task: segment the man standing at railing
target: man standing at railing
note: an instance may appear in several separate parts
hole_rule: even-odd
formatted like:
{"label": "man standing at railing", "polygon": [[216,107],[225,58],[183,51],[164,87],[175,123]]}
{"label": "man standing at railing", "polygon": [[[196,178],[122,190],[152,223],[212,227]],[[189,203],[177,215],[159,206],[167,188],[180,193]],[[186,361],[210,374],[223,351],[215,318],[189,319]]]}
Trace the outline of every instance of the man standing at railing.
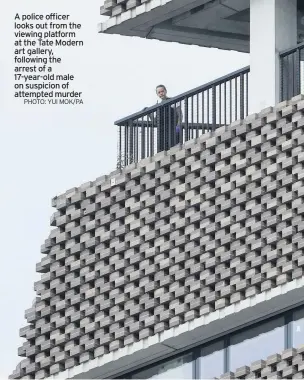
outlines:
{"label": "man standing at railing", "polygon": [[[158,151],[168,150],[172,147],[180,143],[180,138],[182,135],[181,127],[182,117],[181,107],[175,104],[171,104],[167,105],[162,105],[158,108],[156,118],[157,116],[158,134]],[[163,85],[158,85],[156,88],[156,92],[157,96],[161,99],[161,103],[168,101],[170,99],[167,95],[167,88]]]}

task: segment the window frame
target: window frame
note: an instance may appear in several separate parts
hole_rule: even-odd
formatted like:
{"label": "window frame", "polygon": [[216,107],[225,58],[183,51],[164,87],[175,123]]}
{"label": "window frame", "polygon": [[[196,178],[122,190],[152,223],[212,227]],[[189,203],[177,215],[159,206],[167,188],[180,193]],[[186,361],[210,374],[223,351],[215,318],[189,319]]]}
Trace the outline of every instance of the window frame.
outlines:
{"label": "window frame", "polygon": [[[174,359],[191,353],[192,355],[193,371],[192,369],[193,376],[193,380],[200,379],[201,368],[200,365],[201,352],[203,348],[217,342],[222,341],[224,342],[223,355],[223,366],[225,373],[229,372],[231,367],[230,362],[230,344],[231,338],[237,334],[242,333],[259,325],[270,322],[283,317],[284,321],[283,327],[284,331],[284,350],[287,349],[292,348],[293,342],[293,325],[295,313],[302,310],[304,311],[304,303],[296,307],[262,319],[239,329],[235,329],[230,332],[209,340],[192,348],[167,357],[150,364],[118,376],[117,379],[131,379],[133,375],[140,371],[147,370],[161,364]],[[248,365],[251,363],[247,363],[243,365]],[[265,357],[260,359],[266,359]]]}

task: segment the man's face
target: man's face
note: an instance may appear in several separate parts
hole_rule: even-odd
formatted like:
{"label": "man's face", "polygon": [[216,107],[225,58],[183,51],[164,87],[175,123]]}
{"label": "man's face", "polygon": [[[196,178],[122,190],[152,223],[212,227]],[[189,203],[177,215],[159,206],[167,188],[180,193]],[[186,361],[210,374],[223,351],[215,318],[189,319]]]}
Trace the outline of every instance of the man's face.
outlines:
{"label": "man's face", "polygon": [[165,88],[161,87],[158,87],[156,90],[157,96],[161,99],[166,99],[167,92]]}

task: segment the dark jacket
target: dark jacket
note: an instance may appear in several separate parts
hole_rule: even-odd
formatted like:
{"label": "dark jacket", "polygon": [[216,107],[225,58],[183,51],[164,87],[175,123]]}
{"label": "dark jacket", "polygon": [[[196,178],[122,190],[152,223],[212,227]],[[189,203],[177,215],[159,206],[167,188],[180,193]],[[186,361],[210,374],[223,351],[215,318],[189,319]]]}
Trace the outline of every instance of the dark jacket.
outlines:
{"label": "dark jacket", "polygon": [[[165,105],[158,108],[156,116],[157,123],[158,129],[158,151],[167,150],[176,145],[179,141],[179,135],[176,131],[176,127],[179,121],[177,109],[174,104],[172,105]],[[165,103],[165,100],[159,104]],[[169,98],[165,99],[168,100]]]}

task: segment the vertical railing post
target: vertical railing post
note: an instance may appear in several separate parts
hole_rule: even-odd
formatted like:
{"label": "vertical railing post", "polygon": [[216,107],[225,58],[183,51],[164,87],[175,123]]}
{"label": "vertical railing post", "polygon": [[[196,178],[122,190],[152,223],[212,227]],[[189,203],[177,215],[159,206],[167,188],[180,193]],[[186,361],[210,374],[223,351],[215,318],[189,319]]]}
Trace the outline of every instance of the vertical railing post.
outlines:
{"label": "vertical railing post", "polygon": [[122,126],[120,124],[118,127],[118,148],[117,165],[117,169],[121,170],[122,168],[122,147],[121,130]]}
{"label": "vertical railing post", "polygon": [[145,134],[145,127],[143,117],[141,119],[141,159],[144,159],[145,157],[145,147],[146,143]]}
{"label": "vertical railing post", "polygon": [[284,78],[283,61],[284,57],[280,56],[280,101],[283,101],[284,99]]}
{"label": "vertical railing post", "polygon": [[129,162],[128,151],[128,126],[129,128],[128,124],[125,124],[124,139],[125,143],[125,147],[124,162],[124,166],[126,166],[129,164],[128,160]]}
{"label": "vertical railing post", "polygon": [[177,122],[179,126],[179,128],[175,136],[176,136],[176,144],[182,145],[183,135],[183,124],[184,116],[183,114],[181,101],[179,101],[176,105],[177,118]]}
{"label": "vertical railing post", "polygon": [[205,92],[203,89],[202,94],[202,129],[203,133],[206,133],[205,115]]}
{"label": "vertical railing post", "polygon": [[130,121],[129,122],[129,156],[129,162],[130,164],[134,162],[134,145],[136,144],[133,144],[134,140],[134,121],[132,120]]}
{"label": "vertical railing post", "polygon": [[138,149],[139,143],[139,129],[138,122],[134,131],[134,157],[133,155],[134,162],[138,162],[138,153],[139,147]]}
{"label": "vertical railing post", "polygon": [[154,127],[155,129],[154,120],[154,113],[150,115],[151,119],[151,124],[152,122],[151,129],[151,145],[150,156],[152,156],[155,154],[155,150],[154,143],[155,145],[154,138],[154,133],[155,135]]}
{"label": "vertical railing post", "polygon": [[213,86],[212,89],[212,131],[215,131],[216,127],[216,86]]}
{"label": "vertical railing post", "polygon": [[144,120],[146,132],[146,139],[147,139],[145,154],[148,158],[150,155],[150,148],[151,144],[150,139],[150,124],[148,118],[147,119],[146,123]]}
{"label": "vertical railing post", "polygon": [[241,74],[240,79],[240,119],[243,120],[244,118],[244,76],[245,75]]}
{"label": "vertical railing post", "polygon": [[196,97],[197,104],[196,105],[196,113],[197,111],[196,120],[196,134],[195,138],[198,138],[199,136],[199,94],[197,94]]}
{"label": "vertical railing post", "polygon": [[297,48],[296,52],[295,53],[295,94],[292,95],[294,96],[300,94],[301,90],[300,85],[301,78],[300,80],[300,48]]}
{"label": "vertical railing post", "polygon": [[290,88],[289,81],[289,64],[288,59],[289,61],[289,57],[288,55],[283,58],[283,75],[284,95],[284,99],[282,100],[287,100],[289,93],[290,90],[288,89]]}
{"label": "vertical railing post", "polygon": [[233,116],[232,107],[232,95],[233,91],[232,84],[232,79],[230,79],[229,82],[229,89],[230,87],[229,96],[229,112],[230,110],[229,117],[230,117],[229,120],[229,124],[232,123],[232,114]]}
{"label": "vertical railing post", "polygon": [[190,132],[192,133],[189,133],[189,138],[190,140],[190,136],[191,134],[191,139],[193,139],[194,123],[194,95],[192,95],[191,98],[191,117],[190,126],[191,124]]}
{"label": "vertical railing post", "polygon": [[188,112],[189,112],[188,107],[188,97],[185,97],[185,142],[188,141],[189,136],[189,132],[188,130],[189,126],[189,122],[188,117],[189,117]]}
{"label": "vertical railing post", "polygon": [[247,72],[246,75],[246,108],[245,115],[247,118],[249,111],[249,98],[248,100],[249,94],[249,83],[248,85],[249,77],[249,72]]}
{"label": "vertical railing post", "polygon": [[227,83],[225,80],[224,87],[224,119],[225,117],[224,125],[227,125]]}
{"label": "vertical railing post", "polygon": [[234,106],[235,110],[234,120],[237,120],[238,118],[238,99],[240,95],[241,97],[241,93],[238,97],[238,78],[235,78],[234,81],[234,87],[235,103],[234,101],[235,108]]}
{"label": "vertical railing post", "polygon": [[219,127],[222,126],[222,89],[221,91],[222,87],[222,84],[220,83],[218,87],[219,88],[218,92],[219,90],[219,108],[218,106],[219,112],[219,118],[218,116],[219,123]]}
{"label": "vertical railing post", "polygon": [[172,124],[174,124],[174,118],[172,121],[171,109],[171,105],[167,105],[164,110],[165,115],[167,112],[166,123],[166,128],[168,132],[167,139],[168,143],[167,145],[169,150],[173,145],[173,137],[174,139],[173,132],[173,128],[176,127]]}
{"label": "vertical railing post", "polygon": [[160,152],[161,144],[161,132],[160,128],[161,118],[160,110],[158,109],[156,112],[156,129],[157,145],[157,153]]}
{"label": "vertical railing post", "polygon": [[207,128],[209,132],[210,124],[210,89],[207,89],[206,93],[207,95]]}

